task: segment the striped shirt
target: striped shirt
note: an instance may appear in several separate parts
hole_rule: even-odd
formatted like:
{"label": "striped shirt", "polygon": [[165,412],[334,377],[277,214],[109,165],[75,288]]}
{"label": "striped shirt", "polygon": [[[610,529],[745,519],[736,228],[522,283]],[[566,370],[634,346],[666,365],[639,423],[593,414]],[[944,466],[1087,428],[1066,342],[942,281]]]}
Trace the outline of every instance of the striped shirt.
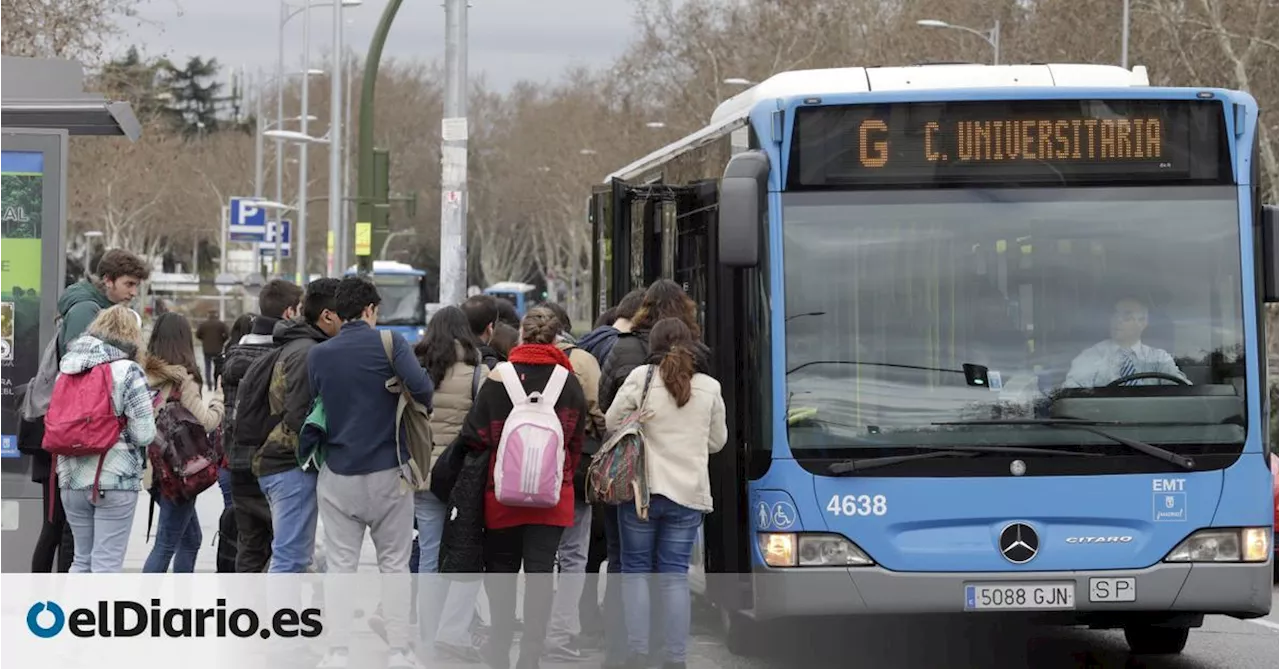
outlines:
{"label": "striped shirt", "polygon": [[[1085,350],[1073,360],[1063,385],[1067,388],[1092,388],[1103,387],[1120,378],[1126,366],[1126,351],[1132,354],[1133,373],[1159,372],[1190,382],[1177,366],[1171,355],[1162,349],[1148,346],[1140,342],[1129,348],[1123,347],[1112,340],[1105,340]],[[1168,380],[1147,378],[1129,382],[1124,385],[1148,385],[1169,384]]]}

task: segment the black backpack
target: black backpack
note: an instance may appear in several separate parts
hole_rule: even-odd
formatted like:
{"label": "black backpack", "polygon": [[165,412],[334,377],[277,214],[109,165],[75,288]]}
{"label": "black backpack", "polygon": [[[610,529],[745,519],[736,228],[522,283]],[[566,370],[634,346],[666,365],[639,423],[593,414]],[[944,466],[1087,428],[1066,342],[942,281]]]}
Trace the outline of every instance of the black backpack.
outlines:
{"label": "black backpack", "polygon": [[269,434],[282,421],[283,413],[272,415],[269,397],[270,384],[282,347],[278,346],[255,359],[248,368],[238,386],[235,405],[234,428],[234,441],[236,446],[258,448],[265,442]]}

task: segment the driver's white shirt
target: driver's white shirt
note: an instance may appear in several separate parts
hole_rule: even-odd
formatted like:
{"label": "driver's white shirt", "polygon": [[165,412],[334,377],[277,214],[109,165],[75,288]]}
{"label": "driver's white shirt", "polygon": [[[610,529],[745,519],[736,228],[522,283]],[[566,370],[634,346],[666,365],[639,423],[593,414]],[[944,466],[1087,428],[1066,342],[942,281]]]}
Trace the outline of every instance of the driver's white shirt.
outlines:
{"label": "driver's white shirt", "polygon": [[[1123,359],[1123,348],[1113,340],[1107,339],[1085,350],[1073,360],[1063,385],[1068,388],[1091,388],[1102,387],[1118,379]],[[1135,373],[1158,372],[1171,375],[1190,383],[1186,376],[1179,370],[1171,355],[1162,349],[1151,347],[1138,342],[1131,349],[1135,356]],[[1170,382],[1147,378],[1133,381],[1130,385],[1153,385]]]}

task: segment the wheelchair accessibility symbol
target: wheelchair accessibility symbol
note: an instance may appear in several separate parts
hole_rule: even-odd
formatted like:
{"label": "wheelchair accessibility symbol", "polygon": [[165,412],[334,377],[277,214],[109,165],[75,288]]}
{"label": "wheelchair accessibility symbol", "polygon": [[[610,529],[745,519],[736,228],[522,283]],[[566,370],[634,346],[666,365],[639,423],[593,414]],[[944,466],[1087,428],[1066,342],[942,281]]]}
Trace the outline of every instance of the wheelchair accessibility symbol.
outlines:
{"label": "wheelchair accessibility symbol", "polygon": [[791,527],[795,524],[797,516],[795,508],[789,502],[778,502],[774,504],[772,511],[772,521],[774,526],[780,530],[785,530]]}

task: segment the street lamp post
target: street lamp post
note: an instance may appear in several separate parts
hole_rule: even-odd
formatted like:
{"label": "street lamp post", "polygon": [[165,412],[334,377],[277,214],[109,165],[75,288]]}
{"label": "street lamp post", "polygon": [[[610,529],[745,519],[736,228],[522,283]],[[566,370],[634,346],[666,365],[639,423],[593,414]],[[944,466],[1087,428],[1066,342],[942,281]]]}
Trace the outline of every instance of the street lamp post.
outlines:
{"label": "street lamp post", "polygon": [[[286,2],[280,1],[278,41],[277,76],[277,128],[284,122],[284,90],[283,83],[284,61],[284,32],[287,22],[299,14],[314,8],[333,6],[336,16],[340,17],[341,8],[362,5],[364,0],[338,0],[331,2],[313,3],[309,0],[304,0],[302,6],[293,8]],[[299,240],[295,266],[298,277],[305,275],[306,232],[305,207],[301,207],[298,213]],[[284,171],[283,140],[277,139],[276,177],[276,201],[283,200],[283,177]],[[299,165],[300,191],[299,201],[305,203],[307,178],[306,143],[300,147]],[[304,73],[302,83],[301,113],[303,117],[301,132],[307,134],[308,94],[309,88],[306,74]],[[303,46],[304,54],[304,69],[310,72],[309,61],[309,19],[304,24]],[[339,18],[335,23],[335,63],[340,58],[342,22]],[[277,267],[280,263],[282,254],[282,241],[277,237],[275,251]],[[335,66],[333,74],[339,96],[341,84],[337,81],[339,69]],[[332,105],[340,111],[341,105]]]}
{"label": "street lamp post", "polygon": [[1123,0],[1122,19],[1122,43],[1121,66],[1128,70],[1129,42],[1130,12],[1130,4],[1129,0]]}
{"label": "street lamp post", "polygon": [[[296,240],[294,251],[295,282],[302,286],[306,284],[308,275],[306,262],[307,224],[307,209],[306,205],[307,191],[308,143],[304,142],[299,145],[299,169],[297,225]],[[303,71],[301,90],[301,112],[303,116],[300,126],[300,132],[305,136],[308,131],[307,117],[308,112],[309,86],[308,71],[310,67],[309,43],[310,39],[310,15],[303,17]],[[303,9],[304,13],[310,9],[310,0],[304,0]]]}
{"label": "street lamp post", "polygon": [[[335,2],[333,8],[333,43],[332,64],[330,70],[330,124],[329,135],[332,139],[329,145],[329,192],[328,221],[329,225],[328,238],[336,245],[343,210],[342,139],[343,115],[342,96],[343,72],[343,2]],[[334,276],[335,248],[329,246],[325,276]]]}
{"label": "street lamp post", "polygon": [[979,36],[990,44],[993,49],[993,65],[998,65],[1000,61],[1000,21],[996,20],[992,29],[988,32],[973,29],[968,27],[951,24],[944,21],[933,19],[923,19],[916,22],[921,27],[959,30]]}

